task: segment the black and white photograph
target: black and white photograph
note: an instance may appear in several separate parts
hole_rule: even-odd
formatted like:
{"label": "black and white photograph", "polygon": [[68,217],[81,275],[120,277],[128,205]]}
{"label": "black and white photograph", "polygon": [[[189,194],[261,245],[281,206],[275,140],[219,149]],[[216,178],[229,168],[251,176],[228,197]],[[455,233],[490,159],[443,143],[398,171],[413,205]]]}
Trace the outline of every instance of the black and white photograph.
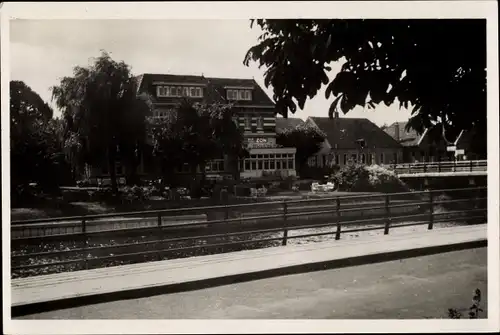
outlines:
{"label": "black and white photograph", "polygon": [[499,246],[498,169],[499,146],[497,2],[491,1],[405,1],[255,2],[61,3],[3,3],[1,9],[2,206],[3,304],[4,332],[14,334],[80,334],[172,332],[233,333],[263,332],[460,331],[499,331]]}

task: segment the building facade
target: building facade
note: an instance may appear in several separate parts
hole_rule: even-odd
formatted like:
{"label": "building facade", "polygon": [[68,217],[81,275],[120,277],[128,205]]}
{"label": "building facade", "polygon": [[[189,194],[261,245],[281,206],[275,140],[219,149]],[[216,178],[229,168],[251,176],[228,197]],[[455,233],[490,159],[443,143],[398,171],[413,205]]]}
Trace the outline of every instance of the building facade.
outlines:
{"label": "building facade", "polygon": [[[244,140],[250,155],[248,158],[242,159],[238,161],[239,174],[241,178],[257,178],[269,175],[274,175],[283,177],[296,175],[295,168],[295,148],[281,148],[276,145],[276,112],[274,103],[257,83],[252,79],[209,78],[202,76],[190,76],[155,74],[144,74],[138,77],[138,93],[146,92],[153,98],[153,118],[167,118],[179,102],[179,98],[188,97],[194,102],[205,103],[233,103],[235,113],[234,122],[243,130]],[[221,157],[208,162],[205,168],[207,175],[229,174],[228,157]],[[153,159],[146,154],[139,170],[145,174],[155,174]],[[179,162],[178,173],[193,173],[186,164]]]}
{"label": "building facade", "polygon": [[403,147],[386,133],[373,123],[367,119],[359,118],[340,118],[336,112],[334,118],[322,117],[309,117],[305,122],[312,125],[323,131],[327,136],[320,149],[317,153],[309,158],[308,162],[309,166],[324,167],[336,165],[341,167],[353,163],[365,164],[369,165],[374,164],[393,164],[401,161],[403,157]]}
{"label": "building facade", "polygon": [[433,162],[453,160],[455,153],[447,150],[448,146],[453,145],[453,143],[448,144],[442,136],[441,129],[437,128],[425,129],[423,133],[419,135],[414,129],[406,129],[407,122],[396,122],[384,128],[384,131],[401,144],[403,148],[403,163],[426,162]]}

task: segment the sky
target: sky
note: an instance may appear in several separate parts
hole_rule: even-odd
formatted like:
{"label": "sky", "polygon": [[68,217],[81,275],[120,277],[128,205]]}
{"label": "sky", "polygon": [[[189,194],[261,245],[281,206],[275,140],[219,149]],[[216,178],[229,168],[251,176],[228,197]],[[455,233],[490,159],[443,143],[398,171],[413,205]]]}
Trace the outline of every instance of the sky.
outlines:
{"label": "sky", "polygon": [[[261,32],[258,27],[250,28],[250,21],[225,19],[209,20],[89,20],[12,20],[10,28],[10,50],[11,80],[22,80],[55,108],[55,116],[61,115],[51,100],[51,87],[58,84],[62,77],[71,75],[74,66],[87,66],[91,58],[99,56],[101,50],[106,50],[115,61],[125,61],[130,67],[135,76],[144,73],[163,73],[238,78],[254,78],[272,99],[272,87],[264,88],[264,68],[260,69],[254,62],[247,68],[242,62],[248,49],[258,43],[257,39]],[[388,107],[382,104],[374,110],[359,107],[340,117],[365,117],[380,126],[398,121],[406,121],[411,113],[395,104]],[[299,117],[305,120],[309,116],[327,116],[329,107],[333,98],[325,99],[324,88],[312,100],[307,100],[305,108],[288,117]],[[333,79],[342,64],[336,63],[329,76]]]}

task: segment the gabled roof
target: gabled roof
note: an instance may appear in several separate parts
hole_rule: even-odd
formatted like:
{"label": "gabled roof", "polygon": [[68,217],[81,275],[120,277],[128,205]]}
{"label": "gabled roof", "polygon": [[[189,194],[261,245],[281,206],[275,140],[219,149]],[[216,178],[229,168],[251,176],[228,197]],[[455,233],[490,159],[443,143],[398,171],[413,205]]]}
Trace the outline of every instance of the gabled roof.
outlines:
{"label": "gabled roof", "polygon": [[286,129],[293,129],[297,127],[297,126],[305,123],[302,119],[298,118],[287,118],[277,117],[276,120],[276,132],[285,130]]}
{"label": "gabled roof", "polygon": [[240,105],[249,105],[274,107],[274,103],[267,95],[254,79],[222,78],[213,78],[201,76],[187,75],[161,74],[156,74],[146,73],[141,75],[140,86],[139,91],[146,91],[152,96],[153,102],[176,102],[179,98],[157,97],[154,82],[178,84],[189,84],[200,85],[205,87],[203,100],[208,103],[222,102],[226,102],[226,87],[247,87],[252,88],[252,101],[236,101],[235,104]]}
{"label": "gabled roof", "polygon": [[375,124],[367,119],[363,118],[342,118],[340,117],[331,119],[327,117],[308,117],[312,122],[327,135],[327,140],[333,149],[359,149],[359,140],[364,140],[365,144],[364,148],[401,148],[400,144]]}
{"label": "gabled roof", "polygon": [[[411,146],[415,146],[419,145],[420,139],[426,134],[424,133],[419,135],[415,130],[411,129],[408,131],[405,129],[408,122],[396,122],[385,128],[384,131],[392,137],[393,139],[398,140],[400,144],[407,147]],[[399,137],[397,136],[396,131],[399,125]]]}

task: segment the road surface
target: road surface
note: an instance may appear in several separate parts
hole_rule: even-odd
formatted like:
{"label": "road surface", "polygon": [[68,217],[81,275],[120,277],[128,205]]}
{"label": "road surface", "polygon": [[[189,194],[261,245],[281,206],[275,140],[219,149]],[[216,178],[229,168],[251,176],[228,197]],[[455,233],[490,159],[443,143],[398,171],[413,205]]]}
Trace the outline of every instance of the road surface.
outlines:
{"label": "road surface", "polygon": [[105,303],[26,316],[19,319],[402,319],[447,318],[448,307],[458,309],[466,316],[471,303],[474,289],[479,288],[482,292],[483,300],[481,304],[484,311],[480,317],[487,317],[487,247],[395,261],[272,278],[199,290],[138,299]]}

